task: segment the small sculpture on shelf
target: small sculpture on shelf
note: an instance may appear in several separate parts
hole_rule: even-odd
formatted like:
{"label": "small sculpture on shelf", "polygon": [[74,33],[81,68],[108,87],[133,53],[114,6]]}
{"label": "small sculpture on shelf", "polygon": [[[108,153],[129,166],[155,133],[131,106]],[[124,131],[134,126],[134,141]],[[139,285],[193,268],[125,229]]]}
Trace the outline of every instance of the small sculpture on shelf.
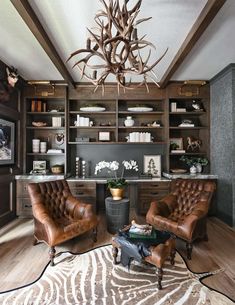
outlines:
{"label": "small sculpture on shelf", "polygon": [[199,150],[201,146],[202,142],[200,139],[193,139],[193,138],[189,136],[188,138],[187,136],[187,150],[196,151],[194,150]]}
{"label": "small sculpture on shelf", "polygon": [[180,127],[195,127],[195,125],[192,120],[188,119],[183,119],[182,122],[177,126]]}
{"label": "small sculpture on shelf", "polygon": [[204,110],[201,103],[195,100],[194,101],[193,99],[192,104],[193,111],[204,111]]}
{"label": "small sculpture on shelf", "polygon": [[56,133],[55,136],[55,144],[59,145],[59,146],[64,144],[64,134],[62,133]]}

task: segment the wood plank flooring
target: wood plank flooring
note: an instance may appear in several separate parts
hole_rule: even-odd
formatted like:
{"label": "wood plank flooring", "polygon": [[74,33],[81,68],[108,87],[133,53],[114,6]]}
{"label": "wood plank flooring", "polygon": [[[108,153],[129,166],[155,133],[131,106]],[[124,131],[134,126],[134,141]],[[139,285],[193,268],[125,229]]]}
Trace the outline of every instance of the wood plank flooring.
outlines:
{"label": "wood plank flooring", "polygon": [[[48,248],[43,242],[33,247],[33,220],[29,219],[17,219],[0,230],[0,291],[3,291],[25,285],[37,279],[43,270],[48,260]],[[208,230],[209,242],[202,241],[194,244],[192,260],[187,262],[189,269],[195,272],[203,272],[223,269],[223,271],[203,280],[205,284],[227,295],[235,301],[235,230],[231,228],[215,218],[208,219]],[[106,227],[105,216],[100,214],[100,222],[98,230],[98,242],[94,244],[88,233],[67,242],[56,248],[57,252],[64,251],[70,251],[76,253],[86,251],[94,247],[110,243],[112,235],[107,232]],[[186,258],[185,244],[181,241],[177,241],[177,248],[182,255]],[[140,223],[144,223],[144,217],[135,216],[133,211],[133,218]]]}

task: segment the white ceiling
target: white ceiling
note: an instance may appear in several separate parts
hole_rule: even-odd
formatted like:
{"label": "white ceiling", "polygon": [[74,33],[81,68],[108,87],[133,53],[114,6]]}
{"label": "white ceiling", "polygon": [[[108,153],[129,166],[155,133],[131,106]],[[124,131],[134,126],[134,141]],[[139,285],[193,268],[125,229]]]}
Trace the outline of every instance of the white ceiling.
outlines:
{"label": "white ceiling", "polygon": [[[140,25],[139,33],[147,34],[147,39],[155,44],[157,52],[152,52],[152,62],[156,60],[168,46],[169,50],[160,64],[156,66],[155,71],[160,80],[176,54],[204,6],[208,0],[143,0],[139,18],[153,16],[151,20]],[[94,24],[93,18],[97,10],[101,8],[101,3],[97,0],[28,0],[51,40],[75,81],[80,81],[79,69],[71,68],[73,62],[65,63],[70,54],[76,50],[86,45],[87,33],[86,27],[91,28]],[[16,11],[10,0],[0,0],[0,59],[9,65],[14,65],[25,79],[46,79],[61,80],[62,77]],[[195,79],[210,79],[217,73],[230,63],[235,62],[235,39],[233,33],[235,26],[235,0],[228,0],[225,4],[173,77],[174,80]],[[137,2],[130,0],[131,5]]]}
{"label": "white ceiling", "polygon": [[62,78],[60,74],[54,66],[38,42],[34,37],[9,0],[0,0],[0,59],[8,65],[16,67],[23,78],[28,79],[56,79],[61,80]]}

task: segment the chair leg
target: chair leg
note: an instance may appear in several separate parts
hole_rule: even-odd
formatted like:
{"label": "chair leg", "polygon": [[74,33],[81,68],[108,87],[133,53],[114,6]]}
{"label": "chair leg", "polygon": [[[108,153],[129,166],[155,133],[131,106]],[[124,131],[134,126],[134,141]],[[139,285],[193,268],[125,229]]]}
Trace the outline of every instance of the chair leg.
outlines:
{"label": "chair leg", "polygon": [[33,246],[37,245],[39,243],[37,239],[34,237],[33,244]]}
{"label": "chair leg", "polygon": [[54,246],[53,246],[49,248],[51,249],[49,251],[50,265],[53,266],[54,266],[54,259],[56,251]]}
{"label": "chair leg", "polygon": [[95,227],[92,232],[92,238],[94,242],[97,242],[97,227]]}
{"label": "chair leg", "polygon": [[186,242],[187,257],[190,261],[191,259],[192,253],[192,249],[193,247],[192,242]]}
{"label": "chair leg", "polygon": [[161,285],[163,274],[163,269],[161,268],[157,268],[157,273],[156,271],[158,283],[157,284],[158,289],[161,290],[162,288],[162,283]]}
{"label": "chair leg", "polygon": [[175,248],[171,250],[170,257],[170,262],[172,266],[175,264],[175,256],[176,252]]}

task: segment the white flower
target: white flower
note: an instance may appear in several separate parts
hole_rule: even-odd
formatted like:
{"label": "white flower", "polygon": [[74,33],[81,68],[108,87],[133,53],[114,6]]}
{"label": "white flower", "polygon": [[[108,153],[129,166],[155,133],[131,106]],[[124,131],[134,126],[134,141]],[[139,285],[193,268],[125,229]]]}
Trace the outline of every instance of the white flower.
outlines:
{"label": "white flower", "polygon": [[117,161],[114,161],[110,162],[110,167],[109,167],[111,171],[115,171],[118,170],[119,166],[119,163]]}
{"label": "white flower", "polygon": [[122,162],[125,168],[125,169],[129,170],[134,169],[132,170],[138,171],[138,167],[137,162],[133,160],[127,161],[123,160],[125,161]]}
{"label": "white flower", "polygon": [[[108,171],[109,172],[111,171],[115,173],[115,179],[119,179],[117,177],[117,172],[119,168],[119,164],[120,165],[118,161],[114,161],[108,162],[104,161],[100,161],[100,162],[96,164],[95,169],[95,175],[96,175],[102,170],[106,168]],[[125,160],[122,162],[123,166],[121,177],[122,178],[123,178],[124,170],[132,170],[138,171],[138,165],[136,161],[132,160],[128,161]]]}
{"label": "white flower", "polygon": [[109,169],[110,167],[110,162],[102,161],[100,161],[97,165],[96,163],[95,171],[95,175],[98,175],[96,174],[102,170],[102,169],[107,168]]}

